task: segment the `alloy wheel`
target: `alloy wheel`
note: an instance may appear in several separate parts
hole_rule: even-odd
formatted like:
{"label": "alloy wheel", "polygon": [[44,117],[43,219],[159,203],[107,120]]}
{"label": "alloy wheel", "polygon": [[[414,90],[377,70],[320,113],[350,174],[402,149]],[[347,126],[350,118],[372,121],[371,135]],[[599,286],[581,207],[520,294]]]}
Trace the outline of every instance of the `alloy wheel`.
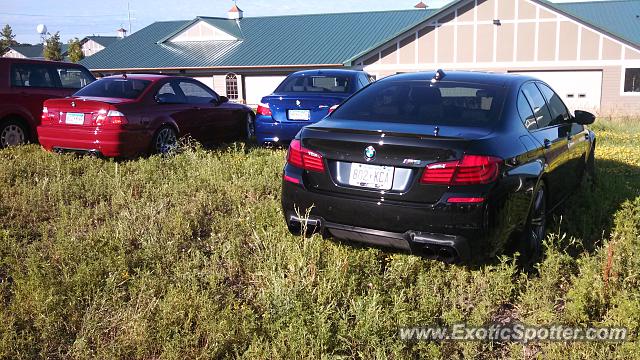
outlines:
{"label": "alloy wheel", "polygon": [[172,129],[167,127],[161,129],[156,136],[155,147],[156,152],[162,154],[166,154],[174,150],[177,146],[177,137],[175,131]]}
{"label": "alloy wheel", "polygon": [[13,124],[9,124],[3,128],[0,134],[0,148],[6,148],[4,147],[23,145],[25,142],[25,133],[23,129],[19,125]]}
{"label": "alloy wheel", "polygon": [[252,139],[255,135],[255,126],[252,115],[251,114],[247,114],[246,123],[246,127],[247,139]]}

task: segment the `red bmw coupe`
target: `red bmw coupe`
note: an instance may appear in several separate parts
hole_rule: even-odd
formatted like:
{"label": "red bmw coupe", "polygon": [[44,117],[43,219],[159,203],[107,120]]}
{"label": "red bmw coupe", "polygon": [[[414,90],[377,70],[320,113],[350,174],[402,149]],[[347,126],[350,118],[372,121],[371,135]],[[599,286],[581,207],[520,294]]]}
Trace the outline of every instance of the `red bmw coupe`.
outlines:
{"label": "red bmw coupe", "polygon": [[158,75],[142,75],[138,74],[107,77],[94,82],[67,98],[47,100],[44,104],[41,124],[37,129],[40,143],[46,150],[58,152],[76,152],[108,157],[132,157],[149,153],[167,153],[176,147],[178,137],[189,135],[202,143],[220,143],[246,139],[252,135],[254,113],[250,108],[240,104],[230,103],[226,97],[220,96],[206,86],[196,80],[186,77]]}

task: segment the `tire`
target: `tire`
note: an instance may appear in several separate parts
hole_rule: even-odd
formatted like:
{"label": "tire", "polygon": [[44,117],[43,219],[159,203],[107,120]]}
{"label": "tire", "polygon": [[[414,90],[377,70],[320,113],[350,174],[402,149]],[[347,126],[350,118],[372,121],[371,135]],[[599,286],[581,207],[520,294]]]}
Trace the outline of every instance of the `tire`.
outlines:
{"label": "tire", "polygon": [[157,131],[152,140],[151,147],[151,152],[154,154],[160,154],[165,155],[169,154],[173,152],[177,149],[177,138],[178,138],[176,130],[170,126],[163,126]]}
{"label": "tire", "polygon": [[28,133],[26,128],[23,122],[19,120],[14,119],[10,119],[1,123],[0,124],[0,148],[4,148],[12,146],[17,146],[26,144],[28,141]]}
{"label": "tire", "polygon": [[246,116],[246,140],[250,142],[254,140],[255,138],[255,117],[250,113],[249,112]]}
{"label": "tire", "polygon": [[593,148],[590,153],[586,163],[583,178],[584,183],[589,186],[591,190],[595,190],[597,179],[596,180],[595,161],[595,142]]}
{"label": "tire", "polygon": [[523,235],[519,245],[520,259],[521,264],[526,268],[530,268],[541,260],[543,253],[543,244],[546,234],[547,197],[546,191],[546,187],[543,182],[535,192]]}

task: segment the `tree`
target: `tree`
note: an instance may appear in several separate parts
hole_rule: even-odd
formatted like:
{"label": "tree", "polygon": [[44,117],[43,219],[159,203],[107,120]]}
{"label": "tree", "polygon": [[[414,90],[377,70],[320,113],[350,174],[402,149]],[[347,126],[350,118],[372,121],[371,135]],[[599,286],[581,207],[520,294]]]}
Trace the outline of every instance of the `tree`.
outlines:
{"label": "tree", "polygon": [[9,46],[17,45],[17,42],[15,40],[15,33],[14,35],[10,25],[6,24],[0,33],[0,55],[4,54],[8,49]]}
{"label": "tree", "polygon": [[67,52],[69,58],[71,62],[76,63],[81,60],[84,59],[84,54],[82,50],[82,45],[79,39],[78,38],[74,38],[74,39],[69,40],[68,44],[69,44]]}
{"label": "tree", "polygon": [[49,38],[45,40],[44,51],[44,58],[48,60],[57,61],[63,61],[62,50],[62,44],[60,40],[60,36],[59,32],[54,33],[56,34],[50,36]]}

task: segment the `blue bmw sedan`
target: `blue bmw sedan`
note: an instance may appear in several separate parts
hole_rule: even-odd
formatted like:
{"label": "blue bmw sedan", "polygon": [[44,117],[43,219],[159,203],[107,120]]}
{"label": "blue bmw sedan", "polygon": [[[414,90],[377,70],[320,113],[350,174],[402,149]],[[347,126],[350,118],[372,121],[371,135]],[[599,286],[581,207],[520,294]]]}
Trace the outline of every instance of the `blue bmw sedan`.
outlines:
{"label": "blue bmw sedan", "polygon": [[302,127],[318,122],[331,112],[334,108],[344,100],[373,81],[373,78],[363,71],[347,70],[309,70],[294,73],[285,78],[272,94],[262,98],[261,103],[258,107],[255,123],[255,133],[258,144],[286,143],[292,140]]}

